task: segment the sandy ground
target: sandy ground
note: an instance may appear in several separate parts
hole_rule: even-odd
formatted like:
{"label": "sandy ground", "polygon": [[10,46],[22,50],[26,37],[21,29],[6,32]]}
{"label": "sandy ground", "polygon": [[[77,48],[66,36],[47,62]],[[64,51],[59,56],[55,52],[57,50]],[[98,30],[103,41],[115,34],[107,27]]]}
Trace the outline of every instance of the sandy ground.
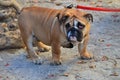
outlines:
{"label": "sandy ground", "polygon": [[[44,61],[45,62],[41,65],[36,65],[26,59],[26,51],[23,49],[12,50],[8,50],[0,51],[0,80],[120,80],[120,12],[118,13],[112,12],[110,13],[106,12],[88,11],[86,12],[92,13],[94,17],[94,21],[91,25],[90,40],[88,46],[88,50],[94,55],[94,59],[90,60],[82,60],[78,58],[79,56],[77,49],[77,47],[75,47],[72,49],[66,49],[61,48],[62,52],[62,65],[58,66],[50,66],[49,64],[51,60],[51,51],[43,53],[41,53],[41,56]],[[74,0],[71,3],[71,0],[66,1],[68,2],[62,1],[58,3],[62,3],[62,5],[61,6],[57,6],[53,3],[45,2],[40,3],[41,6],[55,8],[62,8],[63,6],[64,5],[72,3],[77,4],[93,6],[97,6],[97,5],[105,7],[118,8],[120,8],[120,1],[118,0],[92,0],[92,2],[81,2],[79,3]]]}

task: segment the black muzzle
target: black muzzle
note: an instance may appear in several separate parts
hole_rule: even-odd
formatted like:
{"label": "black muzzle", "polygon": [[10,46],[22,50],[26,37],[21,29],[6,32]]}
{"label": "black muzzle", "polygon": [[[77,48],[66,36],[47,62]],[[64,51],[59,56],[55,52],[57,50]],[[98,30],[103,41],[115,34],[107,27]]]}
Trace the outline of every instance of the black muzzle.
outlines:
{"label": "black muzzle", "polygon": [[68,41],[73,42],[81,42],[83,38],[83,34],[82,31],[77,29],[73,27],[74,28],[69,29],[67,32],[67,37]]}

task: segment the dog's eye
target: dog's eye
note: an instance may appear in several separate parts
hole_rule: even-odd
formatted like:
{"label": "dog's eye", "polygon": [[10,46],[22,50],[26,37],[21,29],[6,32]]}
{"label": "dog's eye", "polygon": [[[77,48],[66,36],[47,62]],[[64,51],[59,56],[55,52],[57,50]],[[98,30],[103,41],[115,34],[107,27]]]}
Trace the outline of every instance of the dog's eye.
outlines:
{"label": "dog's eye", "polygon": [[66,29],[69,29],[71,25],[68,23],[65,25]]}
{"label": "dog's eye", "polygon": [[79,26],[79,29],[82,29],[86,26]]}
{"label": "dog's eye", "polygon": [[79,30],[80,29],[82,29],[86,26],[85,25],[79,22],[78,25]]}

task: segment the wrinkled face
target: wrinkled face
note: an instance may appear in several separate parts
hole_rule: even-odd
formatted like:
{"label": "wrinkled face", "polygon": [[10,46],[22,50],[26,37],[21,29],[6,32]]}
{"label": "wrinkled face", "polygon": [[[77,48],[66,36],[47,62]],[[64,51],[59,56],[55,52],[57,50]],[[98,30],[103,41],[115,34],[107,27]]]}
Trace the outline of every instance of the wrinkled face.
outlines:
{"label": "wrinkled face", "polygon": [[65,24],[65,25],[67,36],[68,41],[73,42],[81,42],[83,38],[83,31],[82,33],[83,29],[84,31],[85,25],[77,19],[74,18],[72,19],[68,22]]}
{"label": "wrinkled face", "polygon": [[61,28],[62,34],[63,32],[66,36],[67,40],[71,43],[72,43],[72,46],[77,43],[83,42],[84,38],[86,34],[89,30],[88,25],[89,22],[93,22],[93,18],[91,14],[87,13],[83,13],[77,10],[69,9],[67,10],[62,14],[59,14],[57,15],[59,22],[62,26]]}

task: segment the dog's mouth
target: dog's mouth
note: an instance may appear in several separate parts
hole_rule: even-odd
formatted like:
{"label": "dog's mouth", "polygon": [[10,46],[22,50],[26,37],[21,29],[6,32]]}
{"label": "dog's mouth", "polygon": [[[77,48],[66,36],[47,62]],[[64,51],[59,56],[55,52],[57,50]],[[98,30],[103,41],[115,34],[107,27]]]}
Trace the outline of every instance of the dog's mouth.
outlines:
{"label": "dog's mouth", "polygon": [[72,35],[73,36],[69,36],[68,38],[68,42],[69,41],[71,46],[73,47],[77,45],[78,44],[83,42],[83,38],[82,37],[79,41],[77,37]]}
{"label": "dog's mouth", "polygon": [[70,42],[77,42],[77,40],[76,36],[69,36],[69,38],[68,38]]}
{"label": "dog's mouth", "polygon": [[61,45],[65,48],[72,48],[80,43],[83,43],[84,39],[83,39],[79,41],[76,40],[78,39],[74,36],[70,36],[69,40],[67,41],[69,42],[64,45]]}
{"label": "dog's mouth", "polygon": [[74,28],[70,28],[72,29],[68,30],[67,34],[67,38],[69,42],[81,42],[83,38],[83,34],[82,31],[80,31]]}

